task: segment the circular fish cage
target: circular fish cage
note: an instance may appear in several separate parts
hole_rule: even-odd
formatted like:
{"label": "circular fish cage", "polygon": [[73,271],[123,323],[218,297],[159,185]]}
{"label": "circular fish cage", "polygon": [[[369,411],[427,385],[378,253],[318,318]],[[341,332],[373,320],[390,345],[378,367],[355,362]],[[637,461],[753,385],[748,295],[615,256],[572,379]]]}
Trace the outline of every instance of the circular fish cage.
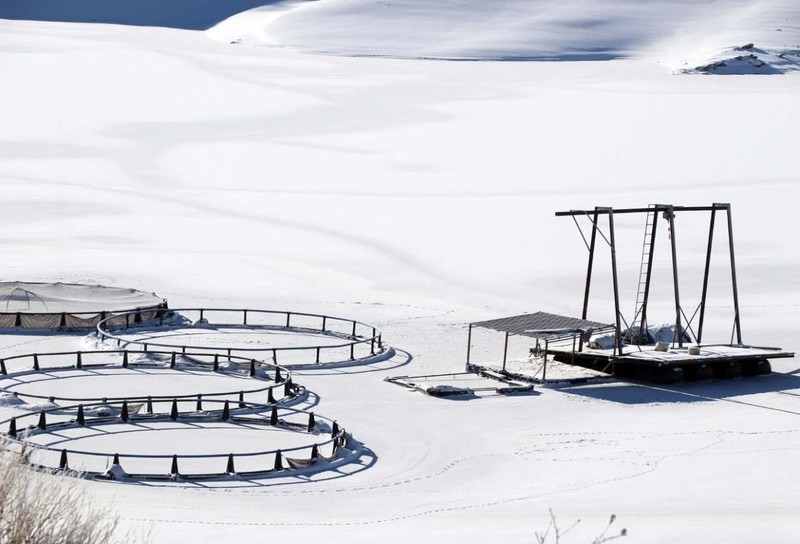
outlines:
{"label": "circular fish cage", "polygon": [[0,403],[24,409],[39,401],[55,405],[65,403],[108,403],[132,402],[147,403],[148,409],[152,414],[154,402],[194,403],[197,410],[201,410],[204,400],[233,401],[238,403],[287,404],[299,398],[302,388],[293,383],[290,371],[279,366],[235,356],[230,357],[207,353],[178,353],[173,351],[131,352],[124,350],[99,350],[93,351],[29,354],[0,358]]}
{"label": "circular fish cage", "polygon": [[140,319],[152,319],[157,311],[167,308],[167,302],[156,294],[134,289],[96,285],[61,283],[15,282],[0,282],[0,329],[92,329],[113,313],[136,311]]}
{"label": "circular fish cage", "polygon": [[[247,403],[230,410],[228,401],[211,401],[225,406],[220,410],[183,412],[172,409],[169,413],[145,413],[125,402],[120,413],[108,414],[104,405],[92,404],[53,408],[10,418],[0,423],[5,429],[6,441],[21,453],[26,462],[39,469],[68,471],[92,478],[119,480],[161,480],[184,481],[249,477],[268,477],[302,475],[336,469],[340,466],[357,460],[361,451],[361,445],[336,422],[311,413],[282,407]],[[243,449],[245,444],[259,444],[257,448]]]}
{"label": "circular fish cage", "polygon": [[382,334],[376,327],[351,319],[311,313],[254,309],[182,308],[147,312],[135,311],[116,314],[99,322],[97,326],[97,335],[104,342],[113,342],[116,346],[150,351],[154,349],[167,349],[233,356],[252,357],[289,368],[303,368],[367,363],[390,355],[390,348],[383,343]]}

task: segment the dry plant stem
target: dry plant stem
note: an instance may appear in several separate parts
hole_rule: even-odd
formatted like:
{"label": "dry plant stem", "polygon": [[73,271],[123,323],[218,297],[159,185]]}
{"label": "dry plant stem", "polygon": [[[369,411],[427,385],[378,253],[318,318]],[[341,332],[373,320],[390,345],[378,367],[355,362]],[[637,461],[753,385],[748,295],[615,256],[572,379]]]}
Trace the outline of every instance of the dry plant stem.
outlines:
{"label": "dry plant stem", "polygon": [[549,536],[551,530],[554,532],[555,544],[559,544],[561,537],[565,535],[575,528],[580,523],[580,519],[576,520],[572,525],[562,532],[558,525],[556,517],[551,508],[549,512],[550,519],[547,528],[544,533],[535,532],[535,537],[537,540],[537,544],[545,544]]}
{"label": "dry plant stem", "polygon": [[[544,533],[534,532],[537,544],[546,544],[552,531],[555,544],[560,544],[561,538],[575,528],[580,523],[580,519],[576,520],[573,524],[563,531],[559,528],[556,517],[551,509],[549,509],[549,523]],[[616,515],[612,514],[606,526],[600,535],[592,540],[592,544],[602,544],[622,537],[627,536],[627,531],[624,527],[618,534],[607,536],[608,531],[616,519]]]}
{"label": "dry plant stem", "polygon": [[[34,469],[20,460],[20,456],[0,449],[0,544],[110,544],[119,540],[113,537],[120,519],[106,506],[97,506],[91,503],[79,486],[80,481],[63,474],[56,474]],[[127,541],[130,535],[125,535],[122,540]]]}
{"label": "dry plant stem", "polygon": [[607,525],[601,534],[596,538],[592,542],[592,544],[602,544],[609,541],[622,537],[627,536],[627,531],[624,527],[618,534],[614,535],[606,536],[609,529],[616,519],[616,515],[612,514]]}

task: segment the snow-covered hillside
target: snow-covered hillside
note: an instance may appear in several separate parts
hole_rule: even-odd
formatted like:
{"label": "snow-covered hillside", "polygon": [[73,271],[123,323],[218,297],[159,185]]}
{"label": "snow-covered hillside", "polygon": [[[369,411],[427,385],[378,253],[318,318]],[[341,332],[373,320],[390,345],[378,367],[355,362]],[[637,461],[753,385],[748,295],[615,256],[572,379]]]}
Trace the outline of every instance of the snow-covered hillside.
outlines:
{"label": "snow-covered hillside", "polygon": [[[689,0],[616,0],[601,2],[593,0],[500,0],[489,2],[470,0],[408,0],[397,2],[366,0],[321,0],[300,7],[265,25],[258,10],[250,14],[255,28],[261,30],[261,40],[306,51],[338,54],[422,58],[522,60],[597,60],[624,58],[644,58],[663,63],[677,70],[702,69],[716,62],[726,61],[726,67],[718,66],[705,69],[714,73],[769,73],[796,69],[800,64],[800,4],[791,0],[721,0],[713,2]],[[231,39],[243,27],[244,15],[233,21],[234,30],[224,34]],[[754,43],[756,48],[744,54],[737,52],[736,48]],[[258,41],[251,28],[240,36]]]}
{"label": "snow-covered hillside", "polygon": [[222,41],[278,45],[309,52],[344,55],[416,58],[490,60],[604,60],[624,58],[645,58],[679,71],[721,74],[764,74],[781,73],[800,68],[800,5],[792,0],[615,0],[600,2],[593,0],[405,0],[397,3],[377,0],[235,0],[227,3],[204,0],[135,1],[123,0],[9,0],[0,5],[0,18],[79,22],[93,22],[196,29],[214,27],[209,35]]}

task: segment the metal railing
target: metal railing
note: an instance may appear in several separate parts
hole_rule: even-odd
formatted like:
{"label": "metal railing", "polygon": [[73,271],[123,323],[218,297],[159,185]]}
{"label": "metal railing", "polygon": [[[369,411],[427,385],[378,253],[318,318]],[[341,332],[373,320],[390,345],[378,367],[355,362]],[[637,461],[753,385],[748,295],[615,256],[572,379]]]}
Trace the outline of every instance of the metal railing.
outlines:
{"label": "metal railing", "polygon": [[[319,365],[368,359],[384,353],[387,349],[382,340],[382,333],[375,327],[355,320],[327,315],[301,312],[253,309],[201,308],[181,308],[149,312],[135,311],[116,314],[101,321],[96,328],[98,337],[103,341],[110,340],[118,345],[139,345],[142,351],[148,351],[152,348],[170,348],[185,351],[218,353],[228,356],[238,353],[268,358],[277,365],[280,354],[296,353],[309,355],[291,363],[280,363],[287,367],[306,365]],[[245,347],[233,347],[226,345],[191,346],[148,340],[121,338],[122,332],[151,330],[154,325],[159,327],[184,328],[192,322],[211,327],[237,327],[317,335],[341,339],[346,342],[305,346]],[[219,314],[233,315],[237,318],[222,322],[216,321],[208,322],[206,317]],[[322,355],[336,352],[335,360],[323,362]],[[186,315],[195,315],[198,319],[191,320]],[[303,319],[303,324],[298,323],[298,318]]]}
{"label": "metal railing", "polygon": [[[84,415],[101,405],[91,404],[54,408],[17,416],[0,422],[0,426],[7,426],[4,440],[17,446],[24,460],[34,466],[48,470],[77,471],[89,477],[120,479],[190,480],[242,476],[260,476],[291,475],[292,471],[315,472],[325,470],[354,460],[357,456],[347,449],[353,438],[336,422],[314,414],[286,408],[247,403],[244,410],[230,412],[227,400],[220,416],[202,412],[178,412],[173,410],[168,414],[141,414],[124,411],[118,415],[93,417]],[[201,423],[212,422],[246,426],[248,430],[268,428],[326,438],[298,446],[260,451],[199,454],[151,454],[107,452],[60,448],[37,444],[31,441],[33,437],[54,431],[61,433],[72,428],[92,428],[116,424],[136,424],[141,431],[141,424],[160,421]],[[195,464],[201,460],[201,470],[186,471],[179,468],[181,460]],[[58,416],[65,417],[71,412],[77,413],[76,418],[53,420]],[[237,459],[241,465],[248,464],[245,470],[235,468]],[[123,462],[135,468],[129,472],[123,467]],[[206,461],[214,461],[209,467]]]}
{"label": "metal railing", "polygon": [[[283,367],[238,356],[225,357],[225,361],[244,368],[240,373],[256,380],[273,380],[269,384],[249,389],[170,395],[139,395],[121,396],[71,397],[14,391],[3,383],[7,379],[33,373],[105,368],[184,368],[194,370],[201,368],[210,373],[234,374],[220,367],[220,354],[167,351],[150,351],[145,353],[126,350],[93,350],[89,351],[39,353],[10,356],[0,359],[0,390],[19,397],[46,400],[50,402],[99,402],[106,403],[128,401],[152,402],[177,399],[184,400],[194,400],[199,404],[208,397],[221,399],[228,398],[243,404],[250,397],[266,392],[268,403],[280,403],[294,398],[296,388],[289,370]],[[117,365],[109,361],[109,354],[121,356]],[[25,366],[20,370],[13,369],[18,364]],[[143,356],[150,360],[140,361]],[[22,385],[17,381],[14,386]]]}

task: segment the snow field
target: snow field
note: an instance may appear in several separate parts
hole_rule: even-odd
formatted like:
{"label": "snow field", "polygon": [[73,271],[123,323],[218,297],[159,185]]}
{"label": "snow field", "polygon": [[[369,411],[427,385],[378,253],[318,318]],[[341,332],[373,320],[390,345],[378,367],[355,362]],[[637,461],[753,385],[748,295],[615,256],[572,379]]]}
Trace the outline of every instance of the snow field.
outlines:
{"label": "snow field", "polygon": [[[466,322],[541,309],[577,316],[586,257],[573,223],[552,217],[556,210],[608,205],[733,203],[744,340],[797,350],[798,283],[796,126],[800,120],[797,73],[768,77],[677,77],[671,72],[694,54],[705,63],[710,51],[762,41],[760,26],[718,41],[718,34],[737,27],[691,14],[697,36],[710,38],[707,50],[674,38],[643,24],[648,44],[663,38],[677,52],[659,56],[642,47],[627,59],[595,63],[461,63],[303,55],[285,48],[256,47],[266,34],[256,27],[237,44],[216,43],[197,33],[162,29],[0,21],[0,75],[14,84],[0,86],[0,183],[8,197],[0,203],[4,277],[95,281],[153,289],[178,305],[284,307],[347,315],[378,325],[398,352],[394,359],[369,366],[298,372],[298,379],[319,397],[320,411],[342,419],[371,454],[358,469],[276,487],[241,481],[221,489],[81,483],[99,501],[113,501],[129,524],[155,525],[155,542],[345,538],[352,542],[529,542],[546,524],[549,507],[563,520],[583,519],[569,541],[589,542],[614,512],[636,542],[792,542],[796,533],[797,486],[792,476],[798,448],[795,361],[776,361],[771,377],[662,388],[617,382],[584,388],[537,389],[536,397],[492,397],[466,402],[426,397],[380,381],[389,375],[461,371],[465,357]],[[299,22],[325,16],[332,28],[357,25],[339,18],[340,6],[324,1],[274,20],[303,40],[328,34],[312,26],[304,37]],[[4,348],[16,353],[78,347],[80,337],[3,336]],[[687,246],[687,290],[694,257],[703,253],[705,237],[679,222],[679,240]],[[642,226],[632,225],[620,271],[635,278]],[[605,320],[611,306],[601,274],[590,318]],[[400,34],[415,20],[395,16],[396,10],[422,6],[416,1],[386,10]],[[384,26],[363,24],[364,32],[340,33],[338,40],[354,42],[367,31],[393,36]],[[722,279],[714,294],[723,319],[727,287]],[[377,4],[363,8],[364,17],[385,23]],[[519,11],[502,11],[496,28],[512,23]],[[637,27],[610,7],[606,17]],[[713,333],[727,340],[729,325],[721,322]],[[407,41],[420,52],[429,46],[421,39]],[[519,344],[515,358],[525,358],[528,346]],[[717,2],[698,9],[745,5]]]}

